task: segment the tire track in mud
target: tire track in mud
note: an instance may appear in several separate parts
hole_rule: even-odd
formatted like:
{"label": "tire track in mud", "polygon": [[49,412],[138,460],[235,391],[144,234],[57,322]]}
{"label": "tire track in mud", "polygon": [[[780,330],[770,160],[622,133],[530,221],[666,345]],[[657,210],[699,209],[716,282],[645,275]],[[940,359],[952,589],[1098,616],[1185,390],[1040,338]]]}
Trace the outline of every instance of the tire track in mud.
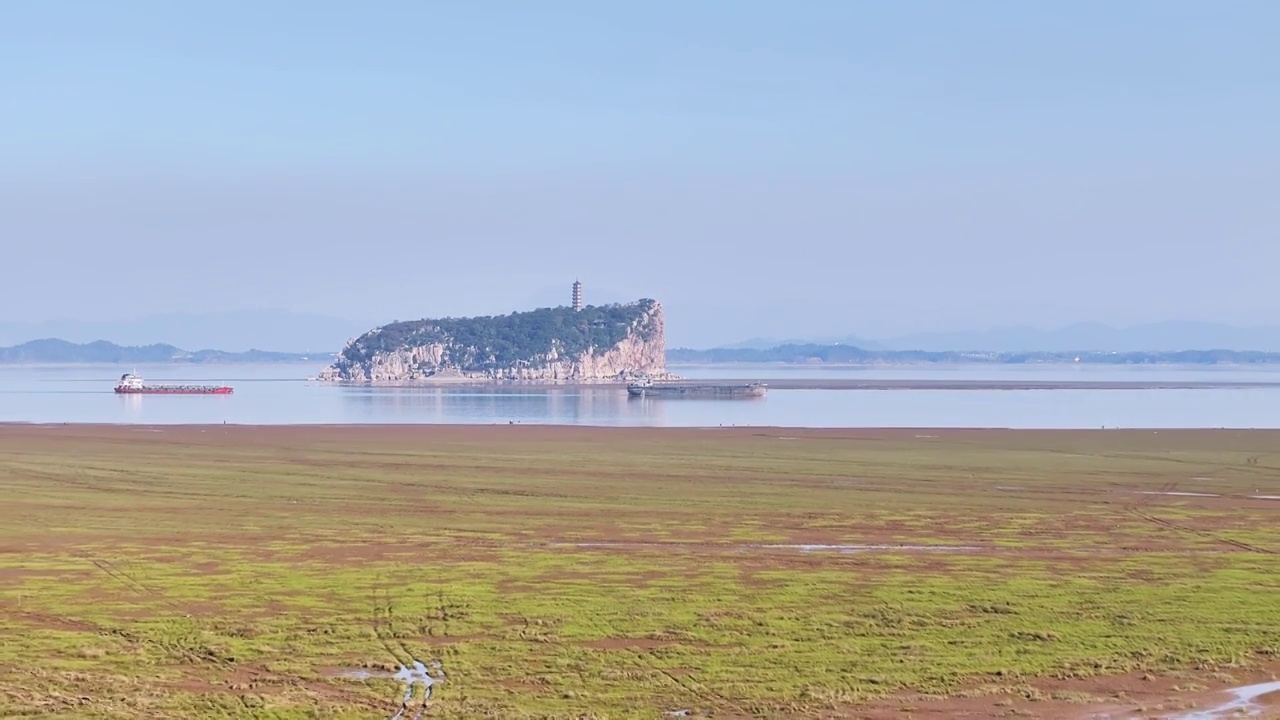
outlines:
{"label": "tire track in mud", "polygon": [[1189,533],[1245,551],[1259,554],[1274,555],[1280,554],[1276,551],[1229,538],[1219,536],[1207,531],[1187,526],[1146,513],[1136,508],[1128,508],[1129,513],[1142,520],[1171,530]]}
{"label": "tire track in mud", "polygon": [[192,617],[187,609],[139,580],[132,575],[118,568],[110,561],[103,558],[97,558],[83,551],[72,551],[72,555],[88,562],[115,582],[141,596],[158,601],[178,612],[185,617]]}
{"label": "tire track in mud", "polygon": [[[753,713],[732,698],[701,683],[691,676],[681,678],[666,668],[645,663],[642,653],[634,653],[626,665],[644,673],[656,673],[664,678],[684,693],[710,708],[728,708],[741,717],[754,717],[759,713]],[[618,635],[613,627],[609,624],[609,635]],[[663,713],[668,715],[679,710]]]}
{"label": "tire track in mud", "polygon": [[[194,664],[207,663],[220,666],[234,666],[234,661],[220,656],[209,648],[201,646],[190,647],[182,643],[148,637],[123,628],[112,627],[99,629],[100,634],[115,636],[138,645],[149,645],[159,648],[167,653],[180,656]],[[72,555],[87,561],[115,582],[141,596],[150,599],[157,600],[180,614],[182,618],[191,619],[192,615],[187,609],[138,580],[128,573],[116,567],[111,561],[93,557],[81,551],[75,551]],[[199,627],[198,620],[194,620],[195,626]]]}
{"label": "tire track in mud", "polygon": [[[169,598],[139,580],[129,573],[119,568],[108,559],[96,557],[83,550],[71,550],[68,554],[90,564],[118,584],[141,596],[157,600],[185,616],[190,617],[186,609]],[[101,487],[95,479],[83,468],[73,468],[73,475],[60,474],[28,469],[22,470],[20,477],[49,480],[82,489],[101,491],[109,489]],[[34,528],[40,528],[39,524],[35,516],[26,516],[19,518],[26,521]]]}
{"label": "tire track in mud", "polygon": [[155,592],[131,576],[116,569],[112,563],[104,559],[99,559],[81,551],[74,551],[73,555],[87,561],[114,581],[128,589],[138,594],[151,598],[156,596]]}
{"label": "tire track in mud", "polygon": [[[394,659],[399,668],[393,677],[405,683],[406,688],[398,709],[388,720],[403,720],[417,706],[411,720],[420,720],[426,713],[429,707],[434,683],[448,679],[443,663],[438,657],[424,662],[401,640],[395,635],[394,605],[386,588],[375,588],[371,601],[372,608],[370,621],[375,637],[384,650]],[[419,685],[423,687],[421,702],[414,704],[415,688]],[[432,669],[436,671],[435,675],[430,674]]]}
{"label": "tire track in mud", "polygon": [[[176,613],[181,619],[194,619],[190,609],[140,580],[131,572],[118,566],[116,562],[92,554],[84,550],[70,550],[68,554],[89,564],[108,578],[112,582],[142,598],[159,602]],[[118,637],[136,645],[153,646],[173,655],[180,656],[194,664],[206,663],[223,666],[233,666],[234,662],[201,645],[190,647],[182,643],[148,637],[120,627],[100,627],[98,633]],[[94,476],[88,471],[95,468],[72,467],[65,473],[54,473],[31,468],[21,468],[19,477],[49,481],[79,489],[97,492],[113,492],[119,489],[113,480]],[[26,518],[33,528],[40,528],[34,517]],[[199,618],[192,621],[199,627]]]}
{"label": "tire track in mud", "polygon": [[[372,598],[371,627],[377,640],[382,647],[393,659],[402,671],[417,662],[413,654],[394,634],[393,606],[388,591],[375,589]],[[396,712],[390,716],[390,720],[401,720],[409,710],[413,697],[416,680],[409,677],[404,695]],[[419,718],[424,714],[431,694],[429,683],[424,683],[424,689],[422,703],[414,717]],[[397,672],[397,680],[401,673]]]}
{"label": "tire track in mud", "polygon": [[[89,564],[116,584],[141,597],[159,602],[179,614],[181,618],[189,619],[193,617],[188,609],[140,580],[108,559],[95,556],[84,550],[70,550],[67,554]],[[205,647],[187,647],[182,644],[148,637],[119,627],[96,626],[98,634],[118,637],[136,645],[146,645],[156,647],[168,653],[178,655],[195,664],[234,665],[234,660],[230,661]],[[26,472],[30,476],[49,478],[71,486],[93,490],[101,490],[87,472],[78,468],[71,477],[41,472]],[[43,530],[33,517],[22,517],[31,527]]]}
{"label": "tire track in mud", "polygon": [[737,712],[744,712],[741,708],[735,705],[726,697],[718,693],[709,690],[704,686],[691,679],[686,683],[668,670],[663,668],[654,668],[656,672],[668,680],[681,690],[689,694],[701,702],[713,707],[718,704],[717,701],[727,704]]}
{"label": "tire track in mud", "polygon": [[1184,525],[1152,514],[1149,507],[1157,497],[1175,492],[1180,482],[1171,481],[1164,484],[1156,494],[1144,496],[1140,499],[1125,506],[1125,511],[1143,521],[1167,529],[1191,534],[1233,547],[1246,552],[1269,555],[1278,555],[1280,552],[1218,535],[1209,531]]}
{"label": "tire track in mud", "polygon": [[[1277,453],[1262,453],[1248,455],[1243,463],[1231,462],[1223,464],[1215,463],[1205,463],[1200,460],[1183,458],[1161,453],[1137,452],[1085,452],[1077,450],[1054,447],[1030,446],[1018,449],[1070,457],[1125,461],[1137,460],[1171,464],[1179,468],[1188,468],[1186,472],[1204,474],[1225,471],[1239,472],[1251,477],[1255,476],[1270,479],[1274,477],[1274,473],[1280,470],[1280,466],[1265,464],[1261,460],[1272,458]],[[978,448],[990,448],[987,444],[965,441],[955,441],[955,444]],[[1159,477],[1158,473],[1149,471],[1141,474]]]}
{"label": "tire track in mud", "polygon": [[[190,621],[196,633],[204,632],[203,621],[208,619],[197,612],[194,616],[190,607],[181,604],[137,578],[133,572],[119,567],[118,562],[94,555],[87,551],[71,549],[67,554],[89,564],[112,582],[142,598],[160,603],[176,613],[178,618]],[[223,656],[198,641],[191,643],[151,637],[120,627],[99,627],[99,634],[114,636],[139,646],[151,646],[197,665],[205,663],[226,667],[236,666],[235,660]],[[113,492],[119,489],[112,480],[94,477],[86,468],[71,468],[67,474],[25,469],[21,472],[23,477],[48,480],[79,489],[100,492]],[[34,516],[22,517],[32,528],[43,529]],[[191,494],[171,493],[159,493],[171,496],[191,496]],[[162,478],[136,473],[132,476]],[[125,558],[130,565],[134,561]]]}
{"label": "tire track in mud", "polygon": [[687,677],[683,680],[665,668],[655,667],[647,667],[641,664],[641,668],[655,671],[679,688],[711,708],[728,708],[739,717],[758,717],[759,713],[748,708],[721,692],[709,688],[691,677]]}

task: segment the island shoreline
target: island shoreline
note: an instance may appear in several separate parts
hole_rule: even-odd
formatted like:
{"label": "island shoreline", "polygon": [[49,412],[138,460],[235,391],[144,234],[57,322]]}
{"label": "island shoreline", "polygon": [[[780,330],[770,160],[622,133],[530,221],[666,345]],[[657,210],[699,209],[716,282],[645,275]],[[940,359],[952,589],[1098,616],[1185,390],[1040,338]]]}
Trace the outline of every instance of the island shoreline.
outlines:
{"label": "island shoreline", "polygon": [[[772,390],[939,390],[962,391],[988,390],[1174,390],[1237,389],[1280,389],[1280,381],[1221,380],[1197,381],[1173,380],[990,380],[805,378],[743,377],[735,378],[682,379],[663,381],[663,385],[678,386],[687,385],[726,387],[752,383],[762,383]],[[629,382],[610,380],[587,381],[571,380],[494,380],[486,378],[435,380],[346,382],[308,378],[309,381],[337,387],[404,389],[445,388],[478,388],[494,390],[564,390],[587,389],[625,389]]]}

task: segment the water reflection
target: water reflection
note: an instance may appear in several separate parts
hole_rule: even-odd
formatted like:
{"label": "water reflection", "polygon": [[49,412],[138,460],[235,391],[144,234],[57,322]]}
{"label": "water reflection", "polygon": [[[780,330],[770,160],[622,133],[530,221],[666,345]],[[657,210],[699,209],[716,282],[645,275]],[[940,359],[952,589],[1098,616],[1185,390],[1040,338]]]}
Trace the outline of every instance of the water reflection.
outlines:
{"label": "water reflection", "polygon": [[117,394],[116,396],[120,405],[124,408],[123,413],[126,418],[131,422],[137,422],[142,420],[143,414],[142,396],[138,394]]}
{"label": "water reflection", "polygon": [[441,388],[388,388],[344,387],[339,389],[345,410],[366,422],[417,422],[524,423],[606,425],[661,425],[665,423],[664,404],[655,400],[629,397],[624,390],[617,388],[521,388],[500,389],[467,387]]}

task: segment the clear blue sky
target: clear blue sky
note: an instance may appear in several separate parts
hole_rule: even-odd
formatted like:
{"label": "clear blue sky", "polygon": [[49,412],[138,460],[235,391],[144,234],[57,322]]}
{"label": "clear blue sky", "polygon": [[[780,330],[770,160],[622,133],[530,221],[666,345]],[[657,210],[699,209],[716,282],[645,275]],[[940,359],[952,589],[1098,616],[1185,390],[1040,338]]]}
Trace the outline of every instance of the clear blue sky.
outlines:
{"label": "clear blue sky", "polygon": [[370,321],[509,311],[582,278],[589,299],[655,296],[666,303],[675,341],[705,345],[754,335],[887,334],[1020,323],[1050,327],[1087,319],[1122,324],[1176,318],[1255,324],[1280,320],[1280,95],[1280,3],[1259,1],[994,2],[716,1],[600,2],[78,2],[46,0],[7,5],[0,29],[0,230],[4,251],[0,320],[127,317],[157,312],[284,307]]}

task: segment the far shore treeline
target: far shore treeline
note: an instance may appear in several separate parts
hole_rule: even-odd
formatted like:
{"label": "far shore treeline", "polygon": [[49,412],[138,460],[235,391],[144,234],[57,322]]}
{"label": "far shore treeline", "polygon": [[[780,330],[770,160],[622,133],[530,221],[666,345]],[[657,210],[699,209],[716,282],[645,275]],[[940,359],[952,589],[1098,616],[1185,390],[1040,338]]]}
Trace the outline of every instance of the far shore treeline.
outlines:
{"label": "far shore treeline", "polygon": [[299,362],[333,357],[331,353],[294,353],[274,352],[254,349],[242,352],[231,352],[209,349],[194,351],[187,351],[168,344],[155,344],[143,346],[122,346],[106,341],[77,344],[58,339],[42,339],[0,349],[0,364],[130,364],[195,363],[236,363]]}

